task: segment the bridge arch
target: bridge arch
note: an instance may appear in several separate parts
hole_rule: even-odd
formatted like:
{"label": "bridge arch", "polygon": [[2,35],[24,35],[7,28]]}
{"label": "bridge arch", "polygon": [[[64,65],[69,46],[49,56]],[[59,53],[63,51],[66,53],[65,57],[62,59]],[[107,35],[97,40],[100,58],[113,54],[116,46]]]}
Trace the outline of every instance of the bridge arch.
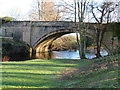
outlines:
{"label": "bridge arch", "polygon": [[37,52],[46,52],[50,51],[51,46],[52,42],[63,35],[71,33],[77,33],[73,30],[69,30],[65,29],[67,30],[56,30],[54,33],[54,31],[47,34],[46,34],[38,39],[33,46],[33,47],[36,51]]}
{"label": "bridge arch", "polygon": [[[33,48],[34,48],[36,52],[46,52],[50,51],[51,47],[53,41],[62,36],[66,34],[73,33],[77,33],[78,31],[72,29],[68,29],[64,30],[65,29],[61,30],[57,30],[44,35],[45,36],[40,37],[33,46]],[[92,39],[94,39],[92,34],[91,36],[88,32],[87,35],[85,35]]]}

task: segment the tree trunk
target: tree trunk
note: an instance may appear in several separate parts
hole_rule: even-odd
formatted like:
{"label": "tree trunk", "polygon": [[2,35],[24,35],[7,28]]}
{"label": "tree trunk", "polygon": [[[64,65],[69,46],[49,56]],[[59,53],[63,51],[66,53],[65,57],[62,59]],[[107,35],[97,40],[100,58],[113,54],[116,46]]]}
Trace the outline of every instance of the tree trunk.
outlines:
{"label": "tree trunk", "polygon": [[81,2],[78,0],[77,4],[78,8],[78,18],[79,22],[78,29],[80,37],[80,41],[79,39],[80,44],[79,51],[81,60],[82,59],[86,59],[85,54],[85,47],[84,49],[85,45],[84,47],[85,43],[84,38],[84,33],[83,33],[85,28],[82,26],[84,26],[83,22],[85,9],[84,4],[85,6],[84,2]]}
{"label": "tree trunk", "polygon": [[78,47],[79,55],[80,57],[81,55],[80,44],[79,35],[78,34],[80,33],[76,33],[76,38]]}
{"label": "tree trunk", "polygon": [[100,42],[100,30],[98,28],[97,31],[96,43],[97,49],[96,47],[97,51],[96,56],[97,58],[101,57],[100,50],[101,49]]}
{"label": "tree trunk", "polygon": [[84,34],[82,31],[80,35],[81,48],[81,59],[86,59],[85,54],[85,45],[84,47],[85,42],[84,39],[85,41],[84,37],[85,39]]}

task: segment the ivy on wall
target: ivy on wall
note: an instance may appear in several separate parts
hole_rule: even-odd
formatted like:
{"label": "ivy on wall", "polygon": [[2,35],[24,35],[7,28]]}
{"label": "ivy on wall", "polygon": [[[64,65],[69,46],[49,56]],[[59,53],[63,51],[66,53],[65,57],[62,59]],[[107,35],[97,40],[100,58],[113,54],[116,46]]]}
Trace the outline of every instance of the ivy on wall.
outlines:
{"label": "ivy on wall", "polygon": [[112,22],[114,23],[110,23],[108,26],[108,31],[109,29],[112,33],[113,31],[113,36],[116,37],[114,36],[118,37],[118,40],[120,40],[120,22]]}

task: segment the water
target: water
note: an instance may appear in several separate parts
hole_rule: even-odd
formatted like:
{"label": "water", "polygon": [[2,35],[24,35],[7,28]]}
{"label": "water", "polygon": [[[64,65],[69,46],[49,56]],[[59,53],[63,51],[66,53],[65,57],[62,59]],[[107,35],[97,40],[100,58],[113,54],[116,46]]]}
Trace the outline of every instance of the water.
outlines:
{"label": "water", "polygon": [[[36,53],[36,56],[34,57],[41,59],[79,59],[80,58],[79,55],[79,51],[53,51],[49,53]],[[96,57],[97,56],[93,53],[86,53],[85,57],[86,55],[86,58],[91,59]],[[100,52],[102,56],[107,56],[108,54],[105,50],[101,50],[101,52]]]}
{"label": "water", "polygon": [[[31,55],[24,55],[26,54],[20,55],[16,55],[18,54],[15,55],[16,54],[12,55],[6,57],[6,59],[5,57],[3,61],[21,61],[33,59],[80,59],[79,55],[79,51],[51,51],[53,52],[41,53],[37,53],[31,57],[29,56]],[[86,56],[85,54],[86,58],[91,59],[96,57],[97,56],[93,53],[89,53],[91,52],[87,53],[86,52]],[[102,56],[107,56],[108,54],[105,50],[101,50],[101,52],[100,52]]]}

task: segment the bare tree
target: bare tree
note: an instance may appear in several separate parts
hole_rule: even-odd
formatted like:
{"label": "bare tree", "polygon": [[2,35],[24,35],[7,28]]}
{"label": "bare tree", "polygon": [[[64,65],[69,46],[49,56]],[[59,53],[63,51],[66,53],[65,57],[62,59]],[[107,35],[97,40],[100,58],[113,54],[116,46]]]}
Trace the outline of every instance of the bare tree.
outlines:
{"label": "bare tree", "polygon": [[68,0],[64,1],[66,0],[62,0],[58,3],[60,4],[55,5],[57,6],[58,9],[59,7],[60,19],[60,20],[65,21],[74,21],[74,10],[75,6],[73,2],[69,3],[66,1]]}
{"label": "bare tree", "polygon": [[[85,58],[86,44],[85,40],[86,34],[85,36],[86,32],[86,27],[84,21],[86,17],[85,16],[87,9],[87,5],[89,0],[74,0],[74,2],[72,3],[67,3],[66,1],[62,0],[63,4],[62,2],[62,6],[67,10],[64,12],[62,12],[66,14],[68,20],[71,20],[75,22],[75,23],[78,22],[80,23],[78,24],[76,24],[76,28],[78,31],[78,33],[76,33],[76,37],[78,44],[79,50],[79,54],[81,58],[81,59]],[[66,20],[66,18],[63,19]],[[80,39],[79,37],[80,35]]]}
{"label": "bare tree", "polygon": [[41,7],[40,2],[41,1],[37,0],[33,3],[32,8],[30,11],[30,12],[29,16],[31,20],[37,20],[37,21],[41,19],[40,11],[41,13],[40,9],[41,11]]}
{"label": "bare tree", "polygon": [[55,9],[55,5],[54,1],[40,0],[42,1],[38,0],[33,4],[32,9],[30,12],[30,16],[29,14],[31,20],[35,20],[46,21],[55,21],[59,20],[60,16],[59,13],[60,13],[58,9]]}
{"label": "bare tree", "polygon": [[[87,58],[85,56],[86,51],[85,53],[86,49],[86,34],[87,28],[85,27],[87,27],[84,22],[85,16],[87,9],[88,0],[77,0],[78,16],[78,20],[79,24],[78,26],[78,30],[80,37],[80,39],[77,39],[79,43],[78,46],[79,44],[79,51],[81,59]],[[78,36],[77,35],[77,37],[78,37]]]}
{"label": "bare tree", "polygon": [[42,1],[41,6],[41,20],[44,21],[56,21],[56,18],[58,15],[54,8],[55,5],[54,2],[46,2]]}
{"label": "bare tree", "polygon": [[95,3],[93,5],[93,1],[90,5],[91,9],[91,14],[92,12],[93,17],[97,23],[98,24],[96,28],[95,26],[96,32],[96,40],[97,52],[96,56],[99,57],[101,57],[100,52],[101,46],[103,39],[105,31],[106,33],[107,27],[108,26],[103,27],[104,22],[105,23],[108,24],[110,20],[110,14],[115,10],[116,6],[113,2],[103,2],[102,5],[99,5]]}

